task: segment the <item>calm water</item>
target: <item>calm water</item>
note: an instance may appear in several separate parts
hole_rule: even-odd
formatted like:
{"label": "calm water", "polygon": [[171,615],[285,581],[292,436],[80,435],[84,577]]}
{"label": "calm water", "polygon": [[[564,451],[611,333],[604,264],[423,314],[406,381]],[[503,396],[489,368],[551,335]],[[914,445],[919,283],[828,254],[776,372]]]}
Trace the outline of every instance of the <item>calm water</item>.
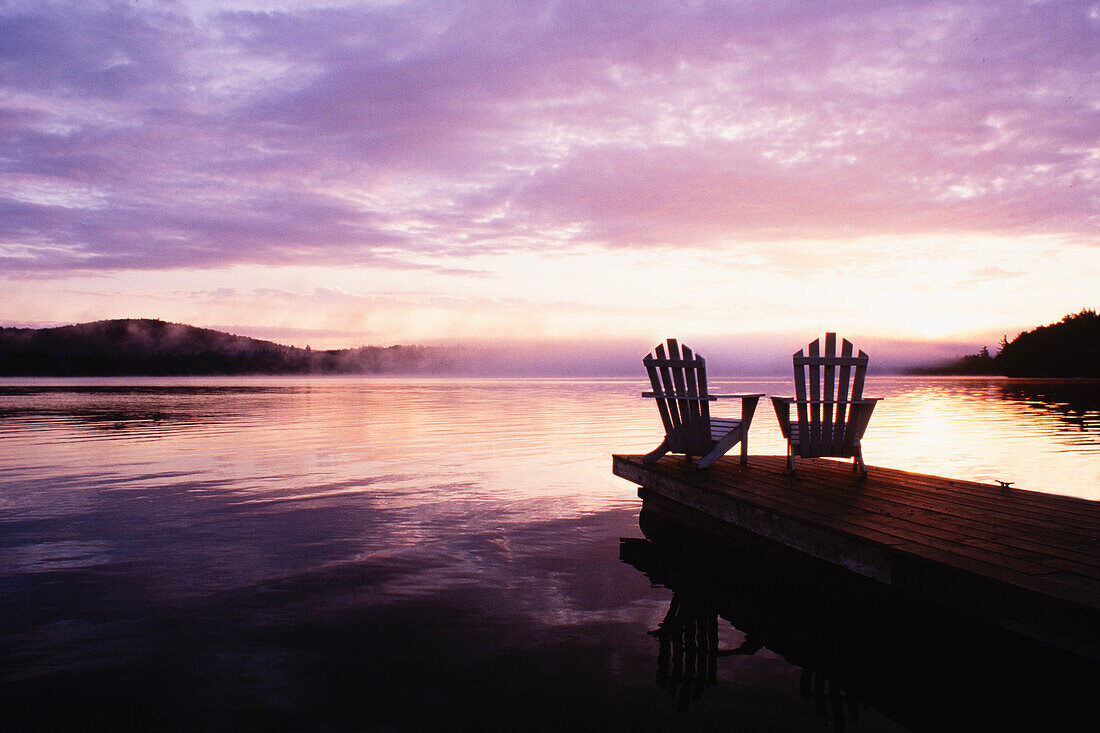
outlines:
{"label": "calm water", "polygon": [[[0,729],[84,728],[97,721],[119,729],[208,729],[392,730],[453,728],[825,730],[897,730],[929,719],[907,717],[904,691],[863,684],[857,668],[830,679],[789,640],[801,634],[798,617],[770,626],[763,644],[752,619],[781,617],[774,607],[754,607],[770,596],[771,570],[745,566],[739,577],[757,579],[753,594],[716,595],[728,577],[702,582],[642,541],[635,487],[610,475],[610,453],[648,451],[661,439],[658,415],[637,381],[518,381],[349,379],[127,380],[0,382]],[[872,379],[867,393],[884,396],[864,440],[867,463],[1100,499],[1100,388],[1095,384],[1009,382],[1001,379]],[[762,403],[750,435],[753,454],[784,452],[770,406]],[[780,379],[724,381],[713,389],[788,394],[789,382]],[[674,645],[668,629],[685,629],[684,619],[710,642]],[[985,651],[952,648],[957,661],[978,668]],[[812,632],[814,639],[846,634],[841,620]]]}

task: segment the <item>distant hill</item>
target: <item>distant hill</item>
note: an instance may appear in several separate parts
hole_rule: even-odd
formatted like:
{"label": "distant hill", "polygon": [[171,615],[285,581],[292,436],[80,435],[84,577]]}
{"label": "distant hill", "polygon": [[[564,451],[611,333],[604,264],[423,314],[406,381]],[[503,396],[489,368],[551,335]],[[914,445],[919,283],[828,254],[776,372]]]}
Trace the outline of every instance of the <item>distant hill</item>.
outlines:
{"label": "distant hill", "polygon": [[1086,309],[1075,315],[1067,315],[1060,322],[1040,327],[1020,334],[1010,342],[1006,342],[994,359],[1000,373],[1010,376],[1067,377],[1100,377],[1100,316],[1095,311]]}
{"label": "distant hill", "polygon": [[1079,313],[1067,315],[1061,321],[1020,333],[1011,341],[1003,339],[998,353],[992,356],[985,346],[976,354],[969,355],[947,365],[917,370],[921,373],[950,374],[983,374],[1019,377],[1100,378],[1100,315],[1088,308]]}
{"label": "distant hill", "polygon": [[298,348],[213,330],[149,319],[118,319],[45,329],[0,328],[0,376],[148,376],[286,374],[407,374],[446,371],[451,366],[448,355],[444,349],[414,346],[366,347],[338,350],[314,350]]}

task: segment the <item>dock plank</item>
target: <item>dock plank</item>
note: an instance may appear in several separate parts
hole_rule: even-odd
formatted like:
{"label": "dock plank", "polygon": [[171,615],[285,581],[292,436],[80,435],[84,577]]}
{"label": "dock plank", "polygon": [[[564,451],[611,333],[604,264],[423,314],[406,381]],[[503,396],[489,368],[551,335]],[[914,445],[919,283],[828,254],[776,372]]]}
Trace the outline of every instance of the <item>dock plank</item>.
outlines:
{"label": "dock plank", "polygon": [[[877,468],[875,477],[879,486],[887,482],[893,490],[919,492],[946,502],[960,503],[976,508],[992,509],[1025,520],[1042,522],[1042,516],[1058,516],[1062,529],[1087,533],[1094,529],[1097,515],[1097,502],[1078,498],[996,486],[974,482],[889,469]],[[817,461],[812,464],[808,462],[799,465],[799,472],[808,477],[820,478],[833,474],[835,461]]]}
{"label": "dock plank", "polygon": [[[1018,521],[1029,527],[1049,526],[1061,534],[1076,534],[1086,538],[1092,536],[1100,510],[1097,503],[1082,499],[1015,489],[1004,489],[980,483],[880,468],[876,468],[875,474],[863,489],[866,494],[887,489],[892,497],[904,494],[942,503],[953,511],[968,509],[979,518],[981,511],[993,511],[998,516]],[[825,486],[846,485],[838,476],[837,467],[848,464],[827,460],[800,462],[798,475]],[[769,462],[763,465],[764,470],[785,471]]]}
{"label": "dock plank", "polygon": [[[847,505],[936,527],[949,526],[972,537],[1026,550],[1039,550],[1043,556],[1060,556],[1067,560],[1096,567],[1100,560],[1099,543],[1095,531],[1100,518],[1096,502],[1086,502],[1094,505],[1091,529],[1081,531],[1074,526],[1060,525],[1059,514],[1046,514],[1034,509],[1029,510],[1031,517],[1023,520],[1014,515],[1010,503],[1014,497],[1005,497],[997,508],[975,506],[964,498],[931,495],[918,489],[900,490],[892,475],[883,480],[854,483],[843,474],[838,478],[835,469],[827,476],[801,474],[801,480],[791,481],[789,476],[774,473],[771,486],[798,494],[833,497]],[[726,480],[737,481],[733,472],[725,474]]]}
{"label": "dock plank", "polygon": [[[752,481],[751,485],[767,484],[771,493],[789,494],[809,506],[821,507],[821,501],[831,501],[831,512],[837,517],[844,517],[855,524],[895,535],[903,540],[930,542],[937,539],[949,542],[956,541],[976,549],[996,553],[1002,561],[1018,565],[1021,571],[1036,574],[1051,572],[1048,565],[1067,571],[1089,574],[1097,571],[1097,557],[1057,545],[1032,540],[1017,533],[1008,534],[953,516],[945,510],[930,511],[920,505],[912,506],[898,500],[868,495],[863,487],[848,480],[847,486],[831,487],[822,483],[802,480],[792,482],[780,475],[773,475],[768,478]],[[731,472],[721,476],[727,482],[746,482],[744,477]]]}
{"label": "dock plank", "polygon": [[[1072,531],[1059,532],[1054,524],[1017,521],[998,512],[969,509],[966,504],[927,498],[918,491],[896,491],[891,488],[888,494],[848,483],[840,486],[823,481],[803,480],[792,484],[778,473],[771,478],[770,485],[809,497],[828,497],[848,505],[837,510],[849,513],[855,511],[849,506],[856,506],[864,512],[879,514],[918,525],[926,525],[930,534],[965,533],[969,544],[1025,559],[1045,559],[1063,569],[1075,572],[1089,572],[1089,568],[1100,571],[1100,553],[1083,551],[1089,544],[1096,545],[1096,536],[1084,537]],[[735,474],[727,473],[722,477],[728,481],[739,481]]]}
{"label": "dock plank", "polygon": [[668,456],[654,464],[644,464],[641,456],[614,455],[612,472],[639,485],[642,499],[684,517],[695,517],[701,528],[729,527],[937,602],[974,610],[1006,627],[1100,660],[1100,503],[872,466],[866,479],[860,479],[845,461],[800,461],[797,475],[788,472],[784,456],[752,456],[748,466],[725,457],[709,470],[699,470],[679,456]]}

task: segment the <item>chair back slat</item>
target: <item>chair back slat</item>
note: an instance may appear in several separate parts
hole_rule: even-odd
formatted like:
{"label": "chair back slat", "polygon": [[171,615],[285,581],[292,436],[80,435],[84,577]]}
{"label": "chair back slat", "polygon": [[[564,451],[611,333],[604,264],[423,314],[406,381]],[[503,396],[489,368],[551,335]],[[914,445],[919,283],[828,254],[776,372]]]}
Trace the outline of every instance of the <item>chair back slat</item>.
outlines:
{"label": "chair back slat", "polygon": [[[710,446],[704,446],[701,436],[702,415],[701,402],[697,399],[681,401],[682,413],[685,417],[684,424],[689,427],[685,430],[687,440],[691,443],[693,454],[703,454]],[[692,366],[691,368],[685,367],[683,371],[683,376],[687,394],[691,397],[699,398],[698,381],[698,367]],[[694,355],[691,349],[685,345],[681,345],[683,359],[687,362],[695,363]]]}
{"label": "chair back slat", "polygon": [[830,332],[826,334],[823,370],[823,393],[821,439],[820,443],[821,447],[833,445],[834,419],[834,407],[833,402],[836,392],[836,340],[835,333]]}
{"label": "chair back slat", "polygon": [[[675,395],[675,387],[671,372],[677,367],[670,367],[671,357],[678,360],[679,356],[677,343],[675,339],[669,339],[668,344],[670,353],[666,356],[665,345],[657,345],[655,352],[658,358],[658,370],[661,376],[662,392],[666,395]],[[671,419],[671,427],[670,440],[677,441],[682,433],[682,421],[678,402],[674,397],[670,396],[665,399]]]}
{"label": "chair back slat", "polygon": [[837,399],[832,445],[834,451],[842,450],[846,439],[846,426],[850,409],[848,404],[851,367],[847,360],[851,357],[853,346],[847,339],[843,339],[841,354],[842,359],[837,382]]}
{"label": "chair back slat", "polygon": [[799,437],[799,453],[808,450],[808,438],[809,414],[806,403],[807,397],[807,375],[804,351],[800,349],[793,357],[794,369],[794,377],[797,426],[792,426],[792,430],[796,430]]}
{"label": "chair back slat", "polygon": [[[681,427],[679,438],[684,448],[684,452],[690,455],[690,451],[693,447],[693,434],[695,427],[688,401],[682,398],[677,400]],[[669,367],[672,379],[674,391],[677,395],[686,395],[685,380],[684,372],[687,367]],[[675,339],[668,339],[669,355],[674,359],[681,359],[678,343]]]}
{"label": "chair back slat", "polygon": [[860,350],[854,375],[851,400],[859,400],[863,398],[863,391],[868,360],[868,355]]}
{"label": "chair back slat", "polygon": [[[649,377],[652,390],[655,394],[661,395],[666,391],[663,387],[657,364],[659,360],[653,355],[647,355],[643,360]],[[673,434],[676,430],[668,404],[668,400],[659,397],[655,399],[660,414],[663,426],[667,435]],[[661,357],[664,353],[664,345],[659,345],[656,350],[657,357]]]}
{"label": "chair back slat", "polygon": [[[851,400],[862,400],[868,359],[868,355],[860,349],[858,360],[859,364],[854,371]],[[856,420],[848,419],[844,442],[845,446],[853,445],[859,441],[866,427],[866,424],[856,424]]]}
{"label": "chair back slat", "polygon": [[665,428],[667,440],[671,451],[688,455],[705,455],[711,448],[709,405],[703,398],[707,397],[705,360],[686,346],[681,347],[676,339],[667,339],[667,350],[664,344],[659,344],[652,353],[643,359]]}
{"label": "chair back slat", "polygon": [[704,454],[709,451],[712,443],[709,400],[705,398],[709,397],[707,386],[706,367],[704,358],[696,353],[696,362],[695,377],[697,381],[698,396],[701,398],[698,402],[700,421],[698,433],[700,453]]}
{"label": "chair back slat", "polygon": [[[809,410],[809,439],[805,446],[809,451],[808,455],[818,454],[822,445],[821,426],[821,362],[815,359],[807,365],[807,375],[810,401]],[[819,357],[820,341],[816,339],[807,347],[810,358]]]}

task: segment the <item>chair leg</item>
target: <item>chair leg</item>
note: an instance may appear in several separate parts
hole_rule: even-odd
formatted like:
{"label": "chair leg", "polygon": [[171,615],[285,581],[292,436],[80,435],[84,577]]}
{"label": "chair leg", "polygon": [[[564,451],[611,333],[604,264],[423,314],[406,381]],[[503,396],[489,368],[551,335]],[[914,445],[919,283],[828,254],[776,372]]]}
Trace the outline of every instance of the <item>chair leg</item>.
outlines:
{"label": "chair leg", "polygon": [[643,463],[653,463],[659,460],[663,456],[669,452],[669,445],[666,437],[658,447],[643,457]]}
{"label": "chair leg", "polygon": [[857,448],[853,460],[853,471],[857,472],[862,477],[867,477],[867,468],[862,456],[861,448]]}
{"label": "chair leg", "polygon": [[699,458],[696,462],[696,467],[700,469],[706,469],[713,465],[726,452],[717,447],[716,447],[707,454]]}
{"label": "chair leg", "polygon": [[738,428],[733,430],[725,435],[713,444],[709,452],[704,455],[697,461],[696,466],[701,469],[711,467],[722,456],[726,454],[738,442],[743,440],[744,434],[742,430]]}
{"label": "chair leg", "polygon": [[788,468],[792,474],[795,473],[795,464],[793,451],[791,449],[788,445],[787,464]]}
{"label": "chair leg", "polygon": [[741,440],[741,446],[740,461],[741,465],[748,465],[747,431],[743,436]]}

